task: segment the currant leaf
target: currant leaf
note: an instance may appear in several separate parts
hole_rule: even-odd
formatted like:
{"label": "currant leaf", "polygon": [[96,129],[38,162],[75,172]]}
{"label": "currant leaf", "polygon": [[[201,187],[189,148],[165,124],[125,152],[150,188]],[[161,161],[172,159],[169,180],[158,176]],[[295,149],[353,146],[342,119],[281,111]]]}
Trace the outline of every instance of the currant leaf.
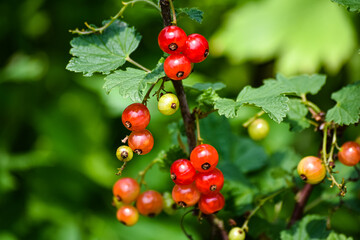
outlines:
{"label": "currant leaf", "polygon": [[238,111],[240,107],[240,104],[235,101],[231,99],[223,98],[219,98],[215,103],[215,109],[217,109],[219,115],[223,115],[227,118],[233,118],[238,116]]}
{"label": "currant leaf", "polygon": [[187,159],[188,157],[186,153],[177,145],[173,145],[166,151],[161,151],[158,155],[158,159],[160,160],[161,164],[160,163],[160,168],[168,172],[173,162],[178,159]]}
{"label": "currant leaf", "polygon": [[309,122],[306,118],[308,111],[304,104],[302,104],[300,99],[290,99],[289,104],[289,110],[287,113],[287,118],[284,120],[290,124],[290,130],[295,132],[299,132],[311,126]]}
{"label": "currant leaf", "polygon": [[360,113],[360,81],[353,84],[344,87],[340,90],[332,94],[330,97],[338,103],[326,113],[326,121],[332,121],[340,125],[348,125],[356,123],[359,121]]}
{"label": "currant leaf", "polygon": [[180,8],[176,9],[176,15],[185,14],[192,20],[198,22],[198,23],[202,23],[203,19],[203,11],[200,10],[196,8]]}
{"label": "currant leaf", "polygon": [[360,2],[357,0],[330,0],[332,1],[347,8],[350,11],[356,12],[360,12]]}
{"label": "currant leaf", "polygon": [[339,234],[334,232],[331,232],[329,236],[328,236],[326,240],[353,240],[353,238],[352,237],[348,237],[343,234]]}
{"label": "currant leaf", "polygon": [[117,20],[109,26],[102,34],[94,34],[75,37],[70,43],[72,47],[69,53],[73,56],[66,67],[67,70],[78,72],[82,72],[86,76],[92,76],[95,72],[107,74],[121,66],[126,62],[126,58],[138,47],[141,37],[136,31],[134,27],[129,27],[126,23]]}

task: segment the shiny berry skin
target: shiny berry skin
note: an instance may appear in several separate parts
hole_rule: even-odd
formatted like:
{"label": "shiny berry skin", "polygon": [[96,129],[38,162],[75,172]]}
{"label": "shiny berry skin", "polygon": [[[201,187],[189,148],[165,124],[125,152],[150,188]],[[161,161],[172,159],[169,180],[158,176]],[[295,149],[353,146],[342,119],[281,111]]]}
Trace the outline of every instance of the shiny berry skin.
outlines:
{"label": "shiny berry skin", "polygon": [[219,169],[215,168],[214,170],[205,172],[201,172],[197,173],[195,180],[195,184],[198,190],[203,194],[207,195],[218,192],[222,189],[224,182],[224,177],[222,173]]}
{"label": "shiny berry skin", "polygon": [[132,131],[137,131],[142,130],[146,128],[150,121],[150,114],[148,108],[144,105],[140,103],[135,103],[130,105],[123,111],[122,116],[122,122],[126,128]]}
{"label": "shiny berry skin", "polygon": [[179,106],[179,101],[176,95],[171,93],[167,93],[160,97],[160,98],[158,102],[158,109],[162,114],[167,115],[171,115],[175,113],[178,110]]}
{"label": "shiny berry skin", "polygon": [[208,42],[205,37],[199,34],[193,34],[189,35],[186,41],[186,45],[184,53],[192,63],[197,63],[201,62],[206,59],[209,53],[209,47]]}
{"label": "shiny berry skin", "polygon": [[180,185],[188,185],[195,181],[196,170],[195,169],[189,160],[185,159],[178,159],[172,163],[170,170],[171,178],[175,184]]}
{"label": "shiny berry skin", "polygon": [[353,166],[357,164],[360,160],[360,145],[357,143],[352,141],[348,141],[342,145],[340,150],[338,153],[338,158],[341,163],[347,166]]}
{"label": "shiny berry skin", "polygon": [[215,148],[208,144],[202,144],[194,148],[190,155],[190,160],[193,165],[197,171],[202,172],[214,170],[218,162],[218,154]]}
{"label": "shiny berry skin", "polygon": [[268,135],[269,131],[269,125],[267,121],[263,119],[259,118],[259,119],[254,120],[250,125],[248,129],[249,136],[254,140],[259,140],[263,139]]}
{"label": "shiny berry skin", "polygon": [[173,188],[172,193],[172,197],[176,204],[182,207],[187,207],[195,205],[199,200],[201,195],[193,182],[192,184],[186,185],[175,185]]}
{"label": "shiny berry skin", "polygon": [[145,130],[137,131],[133,131],[130,135],[128,139],[128,144],[131,149],[136,153],[139,155],[144,155],[150,152],[153,147],[154,143],[154,140],[152,135],[149,130],[143,129]]}
{"label": "shiny berry skin", "polygon": [[130,203],[133,201],[135,201],[139,194],[140,190],[139,184],[132,178],[121,178],[114,184],[113,189],[113,195],[116,197],[118,201],[122,201],[124,203]]}
{"label": "shiny berry skin", "polygon": [[299,175],[304,182],[311,184],[317,184],[319,183],[325,178],[326,174],[326,169],[321,159],[317,157],[311,156],[307,156],[309,157],[302,158],[297,167],[297,170]]}
{"label": "shiny berry skin", "polygon": [[181,80],[187,78],[191,72],[192,68],[191,61],[190,63],[189,59],[182,54],[174,54],[167,57],[164,63],[164,71],[167,76],[171,79],[176,80]]}
{"label": "shiny berry skin", "polygon": [[163,209],[166,214],[171,215],[175,214],[177,209],[177,205],[173,199],[172,198],[171,193],[167,192],[163,193]]}
{"label": "shiny berry skin", "polygon": [[220,193],[215,193],[217,194],[205,195],[201,195],[201,197],[199,201],[199,208],[202,213],[207,214],[212,214],[219,211],[223,208],[225,204],[225,200],[222,194]]}
{"label": "shiny berry skin", "polygon": [[123,146],[118,147],[116,151],[116,157],[121,161],[126,162],[130,161],[133,157],[133,152],[131,148],[125,145],[121,145]]}
{"label": "shiny berry skin", "polygon": [[229,240],[244,240],[246,235],[245,231],[242,228],[238,227],[233,227],[230,231],[228,236],[229,238]]}
{"label": "shiny berry skin", "polygon": [[185,44],[187,39],[187,35],[186,34],[180,27],[174,26],[168,26],[161,30],[161,31],[158,36],[158,43],[160,48],[165,52],[170,54],[179,53],[185,50]]}
{"label": "shiny berry skin", "polygon": [[138,211],[135,207],[128,205],[124,205],[117,210],[117,219],[122,223],[127,226],[131,226],[135,225],[138,221],[139,215]]}
{"label": "shiny berry skin", "polygon": [[138,208],[139,213],[145,216],[153,217],[157,215],[162,211],[163,207],[163,199],[161,194],[156,191],[152,190],[150,190],[143,192],[137,199],[136,204],[137,210]]}

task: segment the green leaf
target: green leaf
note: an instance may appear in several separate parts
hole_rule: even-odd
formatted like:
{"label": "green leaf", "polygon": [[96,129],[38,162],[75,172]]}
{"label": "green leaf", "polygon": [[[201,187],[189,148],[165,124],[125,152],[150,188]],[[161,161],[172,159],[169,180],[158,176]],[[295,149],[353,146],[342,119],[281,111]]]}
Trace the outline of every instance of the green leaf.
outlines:
{"label": "green leaf", "polygon": [[226,87],[226,85],[220,82],[215,82],[217,83],[197,83],[192,86],[191,87],[191,88],[196,89],[200,91],[202,91],[210,89],[210,88],[216,91],[220,90]]}
{"label": "green leaf", "polygon": [[126,68],[126,70],[119,70],[105,77],[105,83],[103,87],[108,94],[114,87],[119,87],[119,91],[120,95],[124,98],[130,97],[131,100],[135,102],[141,102],[144,96],[145,91],[148,84],[152,84],[156,82],[160,78],[165,76],[163,69],[163,64],[160,60],[158,64],[152,72],[146,73],[145,71],[133,68]]}
{"label": "green leaf", "polygon": [[219,115],[223,115],[227,118],[233,118],[238,116],[238,112],[240,105],[238,103],[231,99],[223,98],[219,98],[215,103],[215,109],[219,109],[218,110]]}
{"label": "green leaf", "polygon": [[310,127],[310,123],[306,117],[308,110],[304,104],[302,104],[300,99],[290,99],[289,104],[289,110],[287,113],[287,118],[284,120],[290,124],[290,130],[295,132],[299,132],[309,127]]}
{"label": "green leaf", "polygon": [[187,159],[188,157],[186,153],[177,145],[173,145],[166,151],[161,151],[158,156],[158,158],[163,162],[160,164],[160,168],[166,171],[169,171],[170,167],[171,167],[172,163],[178,159]]}
{"label": "green leaf", "polygon": [[338,103],[326,113],[326,121],[332,121],[340,125],[348,125],[356,123],[359,121],[360,109],[360,81],[355,83],[344,87],[342,89],[332,94],[330,97]]}
{"label": "green leaf", "polygon": [[324,217],[319,216],[315,215],[309,215],[304,217],[301,221],[294,224],[290,230],[285,230],[281,232],[281,240],[314,240],[327,239],[330,233],[331,232],[326,229],[326,218]]}
{"label": "green leaf", "polygon": [[199,23],[202,23],[203,17],[203,11],[200,10],[196,8],[180,8],[176,9],[176,15],[185,14],[192,20],[193,20]]}
{"label": "green leaf", "polygon": [[116,21],[109,26],[102,34],[96,34],[86,35],[74,38],[70,43],[72,47],[70,53],[73,57],[65,69],[76,72],[81,72],[86,76],[90,76],[97,72],[100,73],[107,74],[121,66],[126,62],[126,58],[137,48],[142,37],[136,32],[134,27],[130,27],[124,22]]}
{"label": "green leaf", "polygon": [[357,0],[330,0],[337,3],[347,8],[349,11],[360,12],[360,2]]}
{"label": "green leaf", "polygon": [[343,234],[340,234],[333,232],[332,231],[326,240],[353,240],[353,238],[351,237],[347,237]]}

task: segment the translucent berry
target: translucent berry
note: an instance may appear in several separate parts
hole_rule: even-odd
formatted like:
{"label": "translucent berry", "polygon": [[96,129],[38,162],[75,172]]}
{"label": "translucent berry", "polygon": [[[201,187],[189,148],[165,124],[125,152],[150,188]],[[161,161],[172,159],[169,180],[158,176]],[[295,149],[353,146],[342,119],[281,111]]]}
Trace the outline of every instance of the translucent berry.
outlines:
{"label": "translucent berry", "polygon": [[246,235],[244,230],[242,228],[238,227],[234,227],[230,230],[229,235],[229,240],[244,240]]}
{"label": "translucent berry", "polygon": [[321,159],[313,156],[309,156],[302,159],[301,160],[298,165],[297,168],[298,173],[302,180],[307,183],[311,184],[315,184],[319,183],[325,178],[326,174],[326,169]]}
{"label": "translucent berry", "polygon": [[171,178],[174,182],[175,184],[180,185],[187,185],[192,183],[195,179],[196,171],[195,169],[189,160],[185,159],[179,159],[175,161],[174,161],[170,169]]}
{"label": "translucent berry", "polygon": [[189,59],[182,54],[174,54],[167,57],[164,63],[164,71],[167,76],[171,79],[176,80],[181,80],[187,78],[191,72],[192,68],[191,61],[190,63]]}
{"label": "translucent berry", "polygon": [[201,62],[206,59],[209,53],[209,47],[208,42],[205,37],[199,34],[192,34],[188,36],[186,43],[186,47],[184,53],[192,63],[197,63]]}
{"label": "translucent berry", "polygon": [[360,146],[358,143],[351,141],[344,143],[341,147],[340,151],[338,153],[338,157],[340,162],[345,165],[348,166],[353,166],[357,164],[360,160]]}
{"label": "translucent berry", "polygon": [[122,161],[126,162],[130,161],[133,157],[133,152],[131,148],[125,145],[121,145],[123,146],[118,147],[116,151],[116,155],[119,160]]}
{"label": "translucent berry", "polygon": [[148,108],[144,105],[140,103],[135,103],[130,105],[129,105],[124,111],[122,115],[122,122],[126,128],[132,131],[137,131],[142,130],[146,128],[150,121],[150,114]]}
{"label": "translucent berry", "polygon": [[148,190],[148,191],[143,192],[138,198],[136,202],[136,206],[140,214],[144,215],[145,216],[153,217],[157,215],[162,211],[163,207],[163,199],[161,195],[161,194],[156,191],[152,190]]}
{"label": "translucent berry", "polygon": [[175,214],[177,208],[177,204],[175,202],[172,198],[171,193],[167,192],[166,191],[163,195],[163,202],[164,204],[163,209],[166,214],[171,215]]}
{"label": "translucent berry", "polygon": [[199,208],[202,213],[207,214],[212,214],[219,211],[223,208],[225,204],[225,200],[222,194],[220,193],[215,193],[217,194],[205,195],[201,195],[201,197],[199,201]]}
{"label": "translucent berry", "polygon": [[138,220],[139,216],[138,211],[135,207],[128,205],[124,205],[117,210],[117,219],[122,223],[127,226],[132,226],[136,224]]}
{"label": "translucent berry", "polygon": [[218,154],[215,148],[208,144],[202,144],[194,148],[190,155],[190,160],[193,165],[197,171],[201,172],[214,170],[218,162]]}
{"label": "translucent berry", "polygon": [[180,27],[174,26],[167,26],[159,33],[158,40],[159,47],[165,52],[170,54],[179,53],[185,50],[185,44],[187,39],[187,35],[186,34]]}
{"label": "translucent berry", "polygon": [[269,131],[269,125],[267,121],[263,119],[259,118],[259,119],[254,120],[250,125],[248,129],[249,136],[254,140],[259,140],[263,139],[268,135]]}
{"label": "translucent berry", "polygon": [[135,201],[139,194],[140,190],[139,184],[132,178],[124,178],[120,179],[114,184],[113,189],[113,193],[114,197],[116,197],[118,201],[122,201],[122,202],[127,204],[133,202],[131,201]]}
{"label": "translucent berry", "polygon": [[128,144],[131,149],[136,153],[140,155],[144,155],[150,152],[153,147],[154,143],[154,140],[152,135],[149,130],[143,129],[145,130],[137,131],[133,131],[130,135],[128,139]]}
{"label": "translucent berry", "polygon": [[224,182],[224,178],[222,173],[219,169],[215,168],[214,170],[205,172],[200,172],[196,174],[195,183],[195,184],[197,188],[201,193],[206,195],[218,192],[222,189]]}
{"label": "translucent berry", "polygon": [[175,185],[173,188],[172,192],[172,196],[173,200],[180,206],[183,207],[187,207],[195,205],[199,200],[200,198],[200,193],[196,187],[194,183],[187,185]]}
{"label": "translucent berry", "polygon": [[178,110],[179,106],[179,101],[176,95],[171,93],[167,93],[160,97],[158,104],[158,108],[161,113],[165,115],[171,115],[175,113]]}

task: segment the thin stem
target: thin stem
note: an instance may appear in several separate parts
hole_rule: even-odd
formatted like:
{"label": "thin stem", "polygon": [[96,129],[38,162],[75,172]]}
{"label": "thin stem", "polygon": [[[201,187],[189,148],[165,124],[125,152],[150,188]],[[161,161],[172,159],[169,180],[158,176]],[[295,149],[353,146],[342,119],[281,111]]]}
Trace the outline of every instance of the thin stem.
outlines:
{"label": "thin stem", "polygon": [[140,178],[139,183],[141,189],[142,184],[143,185],[147,186],[146,185],[146,183],[144,179],[147,172],[156,164],[161,162],[163,161],[159,159],[155,159],[146,166],[144,170],[138,173],[138,178]]}
{"label": "thin stem", "polygon": [[183,232],[189,240],[193,240],[192,236],[186,232],[185,228],[183,223],[185,216],[194,211],[193,209],[192,209],[188,211],[183,214],[181,218],[180,225]]}
{"label": "thin stem", "polygon": [[152,71],[148,69],[135,61],[128,56],[124,59],[127,61],[138,67],[143,70],[147,72],[148,73],[149,73]]}
{"label": "thin stem", "polygon": [[337,130],[336,125],[333,130],[333,135],[332,142],[330,150],[329,156],[327,160],[327,164],[328,164],[333,161],[333,158],[334,150],[337,140]]}
{"label": "thin stem", "polygon": [[313,189],[314,185],[309,184],[305,184],[303,188],[296,194],[296,203],[290,220],[287,226],[289,229],[297,220],[301,219],[304,211],[305,206],[310,196]]}
{"label": "thin stem", "polygon": [[197,112],[196,110],[195,115],[196,126],[197,134],[197,145],[203,144],[203,138],[202,140],[200,132],[199,117]]}
{"label": "thin stem", "polygon": [[246,121],[243,125],[244,128],[246,128],[254,121],[265,113],[263,110],[261,110],[252,117]]}
{"label": "thin stem", "polygon": [[315,120],[318,121],[322,120],[322,114],[321,116],[322,111],[321,110],[317,105],[310,101],[308,101],[305,94],[301,94],[301,99],[303,104],[308,107],[308,109],[312,115]]}
{"label": "thin stem", "polygon": [[172,19],[173,19],[172,23],[173,25],[177,25],[176,15],[175,10],[173,3],[173,1],[171,0],[169,0],[171,10],[172,14]]}
{"label": "thin stem", "polygon": [[124,162],[122,166],[119,168],[118,169],[118,173],[117,171],[116,175],[121,175],[126,166],[127,162]]}

